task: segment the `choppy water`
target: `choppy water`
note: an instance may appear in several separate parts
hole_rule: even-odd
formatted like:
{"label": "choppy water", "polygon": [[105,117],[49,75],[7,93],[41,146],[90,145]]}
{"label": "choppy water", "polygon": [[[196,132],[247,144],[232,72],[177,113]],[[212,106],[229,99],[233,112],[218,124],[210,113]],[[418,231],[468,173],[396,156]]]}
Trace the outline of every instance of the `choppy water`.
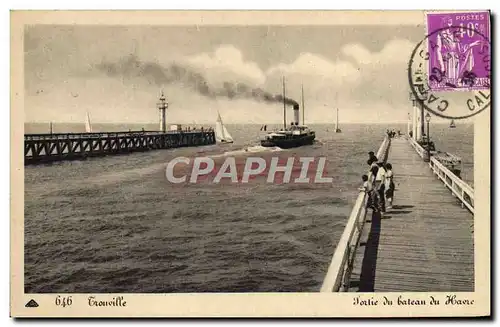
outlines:
{"label": "choppy water", "polygon": [[[216,157],[231,151],[233,155],[244,156],[240,149],[257,144],[259,139],[259,125],[227,125],[235,140],[235,144],[159,151],[52,164],[25,167],[25,292],[277,292],[318,291],[356,196],[368,150],[377,151],[386,128],[405,130],[406,126],[364,125],[345,125],[341,134],[332,133],[333,127],[325,125],[311,126],[316,130],[318,143],[312,146],[288,150],[287,154],[306,156],[328,156],[325,175],[333,178],[333,184],[273,185],[257,180],[245,185],[212,184],[208,183],[173,186],[165,179],[164,168],[169,160],[178,156],[210,155]],[[459,125],[453,130],[440,126],[434,126],[437,149],[453,152],[465,158],[464,177],[469,182],[473,181],[472,168],[473,125]],[[47,132],[38,126],[28,126],[26,132]],[[277,153],[261,151],[260,156],[269,158]],[[56,126],[55,131],[69,130],[70,126]],[[120,125],[115,130],[129,129]]]}

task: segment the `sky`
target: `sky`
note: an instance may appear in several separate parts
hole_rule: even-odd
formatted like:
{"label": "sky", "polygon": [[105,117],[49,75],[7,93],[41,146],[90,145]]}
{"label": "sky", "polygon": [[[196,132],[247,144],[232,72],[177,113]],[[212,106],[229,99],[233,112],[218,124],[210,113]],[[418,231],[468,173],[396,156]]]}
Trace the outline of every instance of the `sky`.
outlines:
{"label": "sky", "polygon": [[[162,89],[169,103],[167,123],[214,123],[218,110],[226,123],[281,123],[283,119],[283,105],[279,98],[266,98],[261,94],[282,94],[282,77],[286,79],[286,97],[301,103],[301,85],[304,93],[306,123],[328,123],[334,121],[337,107],[340,112],[340,120],[344,123],[375,122],[405,122],[411,109],[407,68],[411,52],[425,34],[422,25],[280,26],[149,26],[36,25],[26,26],[24,35],[25,89],[25,122],[83,122],[88,111],[94,123],[157,123],[159,115],[155,105]],[[292,117],[292,106],[287,106],[287,116]],[[254,89],[259,89],[260,93],[255,95]]]}

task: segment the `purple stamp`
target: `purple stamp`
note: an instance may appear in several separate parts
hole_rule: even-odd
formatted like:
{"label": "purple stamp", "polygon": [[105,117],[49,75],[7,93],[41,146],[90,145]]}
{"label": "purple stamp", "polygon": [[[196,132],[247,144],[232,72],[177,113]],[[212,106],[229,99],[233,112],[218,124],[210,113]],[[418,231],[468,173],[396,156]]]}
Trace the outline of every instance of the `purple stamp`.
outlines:
{"label": "purple stamp", "polygon": [[424,108],[435,115],[445,118],[458,119],[464,119],[480,113],[490,107],[491,99],[490,81],[491,75],[490,11],[476,12],[435,12],[426,14],[427,32],[422,41],[418,42],[411,54],[408,66],[408,78],[412,97]]}
{"label": "purple stamp", "polygon": [[427,26],[428,36],[427,40],[428,58],[428,81],[430,90],[437,91],[480,90],[489,90],[491,69],[490,64],[490,12],[427,13]]}

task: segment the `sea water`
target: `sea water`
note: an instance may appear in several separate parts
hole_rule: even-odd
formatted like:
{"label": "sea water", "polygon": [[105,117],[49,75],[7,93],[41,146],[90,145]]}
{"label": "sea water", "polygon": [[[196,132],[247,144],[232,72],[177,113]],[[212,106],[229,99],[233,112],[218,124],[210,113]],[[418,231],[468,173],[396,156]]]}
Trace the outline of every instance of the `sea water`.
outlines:
{"label": "sea water", "polygon": [[[310,125],[316,132],[316,144],[288,150],[259,147],[259,139],[266,134],[256,125],[226,125],[236,142],[230,144],[157,151],[25,167],[25,292],[295,292],[318,291],[357,195],[369,151],[377,151],[387,129],[406,131],[406,125],[346,125],[342,125],[342,133],[334,133],[334,125]],[[325,175],[333,178],[332,184],[272,184],[255,182],[242,185],[203,183],[175,187],[166,180],[165,169],[168,161],[176,157],[210,156],[222,160],[228,156],[245,156],[247,152],[264,157],[279,155],[326,157]],[[453,152],[464,159],[463,179],[473,186],[473,126],[458,124],[456,129],[449,129],[447,125],[432,126],[431,135],[438,150]],[[100,131],[153,129],[157,126],[128,125],[118,126],[93,124],[93,130]],[[54,132],[84,132],[84,125],[55,125]],[[46,133],[48,126],[27,124],[25,133]],[[394,166],[395,180],[399,167]]]}

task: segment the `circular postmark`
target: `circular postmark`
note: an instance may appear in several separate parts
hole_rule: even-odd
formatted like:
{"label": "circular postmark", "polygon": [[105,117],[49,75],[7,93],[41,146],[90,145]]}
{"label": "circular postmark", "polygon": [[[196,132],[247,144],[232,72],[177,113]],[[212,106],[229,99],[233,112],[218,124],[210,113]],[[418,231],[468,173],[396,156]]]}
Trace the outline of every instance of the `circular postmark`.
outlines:
{"label": "circular postmark", "polygon": [[[412,98],[420,103],[427,110],[440,117],[455,119],[463,119],[476,115],[490,106],[491,98],[490,90],[491,70],[491,45],[489,39],[481,32],[474,29],[462,26],[448,26],[433,31],[417,44],[411,55],[408,67],[408,76]],[[463,32],[475,36],[475,41],[462,42]]]}

